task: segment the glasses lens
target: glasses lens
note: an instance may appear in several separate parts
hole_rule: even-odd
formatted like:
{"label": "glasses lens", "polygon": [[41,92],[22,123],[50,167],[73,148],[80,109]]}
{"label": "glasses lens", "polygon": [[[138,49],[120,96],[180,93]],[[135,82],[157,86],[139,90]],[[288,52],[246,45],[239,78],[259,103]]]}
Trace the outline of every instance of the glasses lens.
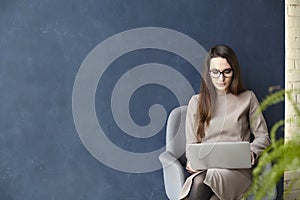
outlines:
{"label": "glasses lens", "polygon": [[213,78],[218,78],[220,75],[220,71],[216,70],[211,70],[210,73]]}
{"label": "glasses lens", "polygon": [[223,76],[228,77],[226,78],[232,77],[233,73],[233,70],[231,69],[227,69],[222,72]]}

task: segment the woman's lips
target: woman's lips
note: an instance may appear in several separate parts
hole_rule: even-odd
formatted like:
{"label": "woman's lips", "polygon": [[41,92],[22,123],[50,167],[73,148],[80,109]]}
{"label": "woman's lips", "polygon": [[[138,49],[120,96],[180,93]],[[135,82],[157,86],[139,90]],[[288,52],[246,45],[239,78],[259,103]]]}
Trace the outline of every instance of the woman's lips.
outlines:
{"label": "woman's lips", "polygon": [[225,86],[225,83],[216,83],[217,85],[223,87],[221,86]]}

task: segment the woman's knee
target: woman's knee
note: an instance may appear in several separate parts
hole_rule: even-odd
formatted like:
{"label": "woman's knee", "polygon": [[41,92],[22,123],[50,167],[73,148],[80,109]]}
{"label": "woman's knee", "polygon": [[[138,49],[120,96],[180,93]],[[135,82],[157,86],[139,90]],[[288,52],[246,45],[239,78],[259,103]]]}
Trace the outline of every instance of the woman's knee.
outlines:
{"label": "woman's knee", "polygon": [[193,184],[198,185],[203,184],[203,182],[205,178],[205,174],[201,174],[197,175],[195,178],[194,176],[193,183]]}

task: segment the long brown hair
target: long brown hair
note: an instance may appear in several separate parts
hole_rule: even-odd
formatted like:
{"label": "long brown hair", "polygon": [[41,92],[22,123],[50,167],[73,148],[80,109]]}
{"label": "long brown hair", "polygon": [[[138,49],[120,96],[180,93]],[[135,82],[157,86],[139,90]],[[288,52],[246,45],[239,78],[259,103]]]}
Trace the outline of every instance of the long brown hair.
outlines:
{"label": "long brown hair", "polygon": [[220,57],[225,58],[233,70],[233,74],[232,81],[229,87],[229,92],[235,95],[237,95],[245,90],[242,82],[241,77],[240,69],[237,57],[235,53],[229,46],[223,45],[216,45],[210,49],[206,58],[201,76],[201,81],[198,104],[198,108],[196,117],[197,129],[196,128],[197,141],[201,143],[205,135],[204,129],[206,124],[208,126],[211,119],[214,108],[216,93],[216,91],[212,83],[209,72],[210,68],[210,60],[213,58]]}

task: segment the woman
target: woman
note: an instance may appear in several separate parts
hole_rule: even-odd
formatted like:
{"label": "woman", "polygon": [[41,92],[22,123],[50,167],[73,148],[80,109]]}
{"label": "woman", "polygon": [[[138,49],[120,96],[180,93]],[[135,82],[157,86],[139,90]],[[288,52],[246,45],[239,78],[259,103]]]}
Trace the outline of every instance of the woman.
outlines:
{"label": "woman", "polygon": [[[195,143],[208,142],[250,141],[250,134],[253,133],[254,139],[250,145],[252,166],[256,163],[257,159],[265,148],[270,145],[270,140],[266,124],[262,114],[257,115],[255,114],[259,106],[259,103],[253,91],[245,90],[242,84],[239,65],[236,55],[232,49],[225,45],[215,45],[208,53],[201,81],[200,94],[192,97],[189,102],[186,121],[186,138],[187,144]],[[187,179],[183,187],[180,199],[188,198],[190,200],[220,199],[223,200],[236,200],[241,199],[251,184],[251,169],[210,169],[203,171],[197,171],[191,168],[189,161],[189,156],[187,152],[187,164],[186,169],[191,175]]]}

